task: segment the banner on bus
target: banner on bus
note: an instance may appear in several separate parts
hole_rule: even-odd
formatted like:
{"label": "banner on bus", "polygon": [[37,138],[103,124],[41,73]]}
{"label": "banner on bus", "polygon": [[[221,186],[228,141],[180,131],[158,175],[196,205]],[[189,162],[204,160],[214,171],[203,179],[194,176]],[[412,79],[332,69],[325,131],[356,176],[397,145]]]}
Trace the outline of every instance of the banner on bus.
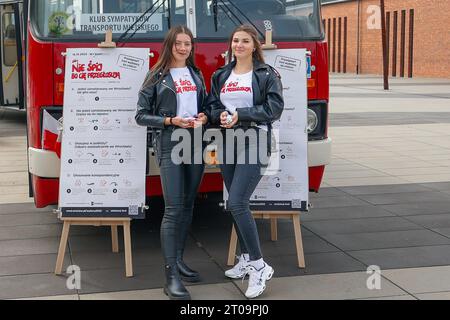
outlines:
{"label": "banner on bus", "polygon": [[[307,124],[307,57],[305,49],[280,49],[264,51],[265,61],[277,70],[281,77],[283,86],[284,110],[281,119],[272,124],[272,152],[270,162],[259,184],[250,199],[251,210],[258,211],[308,211],[309,182],[308,171],[307,146],[308,141]],[[224,186],[224,200],[228,201],[228,193]]]}
{"label": "banner on bus", "polygon": [[66,61],[64,106],[63,110],[64,118],[63,126],[59,204],[62,217],[121,217],[144,218],[143,207],[145,203],[146,163],[146,128],[137,125],[134,119],[139,91],[149,69],[149,49],[125,48],[109,49],[86,48],[82,49],[67,49]]}

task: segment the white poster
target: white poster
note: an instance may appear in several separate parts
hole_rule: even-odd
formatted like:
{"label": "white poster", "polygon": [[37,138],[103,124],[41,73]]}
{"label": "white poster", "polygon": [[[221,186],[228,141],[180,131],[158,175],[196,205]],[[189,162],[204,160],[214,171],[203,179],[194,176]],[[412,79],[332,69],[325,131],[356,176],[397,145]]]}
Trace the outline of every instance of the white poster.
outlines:
{"label": "white poster", "polygon": [[139,90],[149,69],[149,49],[124,48],[110,49],[68,49],[66,59],[64,106],[63,110],[64,122],[62,145],[59,203],[63,217],[143,217],[142,207],[145,203],[146,161],[146,147],[147,131],[145,127],[138,126],[134,120]]}
{"label": "white poster", "polygon": [[[308,138],[307,129],[307,68],[306,49],[279,49],[264,51],[266,63],[274,67],[280,73],[283,86],[284,110],[281,119],[273,123],[272,129],[274,137],[277,141],[276,146],[273,150],[269,166],[256,189],[250,199],[251,210],[266,211],[308,211],[309,184],[308,171],[307,148]],[[227,191],[224,186],[224,200],[228,199]]]}

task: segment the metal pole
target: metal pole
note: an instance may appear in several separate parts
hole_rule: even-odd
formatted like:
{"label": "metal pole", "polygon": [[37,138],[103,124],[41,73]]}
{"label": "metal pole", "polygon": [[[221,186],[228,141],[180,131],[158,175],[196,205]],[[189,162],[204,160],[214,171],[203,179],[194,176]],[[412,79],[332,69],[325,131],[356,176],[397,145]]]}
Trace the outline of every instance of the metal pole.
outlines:
{"label": "metal pole", "polygon": [[382,39],[383,61],[383,70],[384,86],[384,90],[389,90],[389,77],[388,73],[389,71],[387,45],[386,28],[385,9],[385,5],[384,0],[380,0],[381,16]]}

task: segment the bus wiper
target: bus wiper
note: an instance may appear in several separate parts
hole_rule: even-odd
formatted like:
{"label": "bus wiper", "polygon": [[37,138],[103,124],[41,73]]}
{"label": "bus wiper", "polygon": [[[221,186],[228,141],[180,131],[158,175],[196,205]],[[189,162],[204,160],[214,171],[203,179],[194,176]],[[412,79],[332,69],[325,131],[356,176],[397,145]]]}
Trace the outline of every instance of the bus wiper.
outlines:
{"label": "bus wiper", "polygon": [[152,4],[145,12],[141,14],[131,26],[125,31],[120,36],[117,41],[118,43],[120,42],[124,43],[134,37],[134,36],[139,29],[151,18],[164,3],[166,0],[163,1],[136,29],[133,34],[130,35],[126,40],[122,41],[137,24],[137,23],[151,11],[152,11],[155,6],[156,5],[161,1],[159,0],[158,0]]}
{"label": "bus wiper", "polygon": [[[227,10],[224,10],[226,15],[230,20],[233,23],[237,26],[240,25],[244,24],[243,23],[235,13],[227,6],[223,0],[219,0],[222,2],[221,9],[225,9],[224,8]],[[238,21],[237,23],[231,18],[233,17]]]}
{"label": "bus wiper", "polygon": [[[230,0],[228,0],[231,5],[249,22],[257,31],[260,34],[263,39],[265,38],[265,34],[259,30],[256,26],[247,15],[245,15],[239,7]],[[222,2],[224,1],[222,0],[221,0]]]}
{"label": "bus wiper", "polygon": [[214,18],[214,22],[215,32],[218,32],[218,15],[217,4],[217,0],[213,0],[212,5]]}
{"label": "bus wiper", "polygon": [[[242,20],[231,10],[225,2],[224,0],[220,0],[221,4],[221,8],[224,9],[225,13],[230,20],[231,21],[236,25],[240,24],[241,25],[243,24]],[[265,37],[264,33],[260,31],[247,15],[245,15],[239,7],[230,0],[227,1],[247,20],[257,31],[261,36],[263,38]],[[213,1],[214,20],[216,32],[217,32],[217,0]],[[231,18],[230,14],[239,22],[237,23]]]}
{"label": "bus wiper", "polygon": [[[167,18],[168,28],[170,31],[171,27],[171,1],[169,0],[167,5],[168,13]],[[176,3],[175,5],[175,10],[176,8]]]}

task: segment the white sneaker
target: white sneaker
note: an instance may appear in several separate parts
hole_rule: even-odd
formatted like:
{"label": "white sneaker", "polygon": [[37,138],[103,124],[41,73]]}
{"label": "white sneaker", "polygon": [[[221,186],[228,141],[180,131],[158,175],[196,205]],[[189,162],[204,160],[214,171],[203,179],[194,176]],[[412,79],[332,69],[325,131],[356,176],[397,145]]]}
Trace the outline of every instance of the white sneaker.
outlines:
{"label": "white sneaker", "polygon": [[250,275],[248,288],[245,294],[247,298],[255,298],[259,296],[263,293],[266,288],[266,281],[269,281],[272,277],[274,273],[274,269],[266,263],[265,263],[264,267],[257,271],[256,268],[250,265],[247,266],[247,271]]}
{"label": "white sneaker", "polygon": [[247,268],[248,261],[243,257],[245,256],[240,254],[238,263],[231,269],[225,271],[225,276],[232,279],[239,279],[245,277],[247,271],[246,266]]}

